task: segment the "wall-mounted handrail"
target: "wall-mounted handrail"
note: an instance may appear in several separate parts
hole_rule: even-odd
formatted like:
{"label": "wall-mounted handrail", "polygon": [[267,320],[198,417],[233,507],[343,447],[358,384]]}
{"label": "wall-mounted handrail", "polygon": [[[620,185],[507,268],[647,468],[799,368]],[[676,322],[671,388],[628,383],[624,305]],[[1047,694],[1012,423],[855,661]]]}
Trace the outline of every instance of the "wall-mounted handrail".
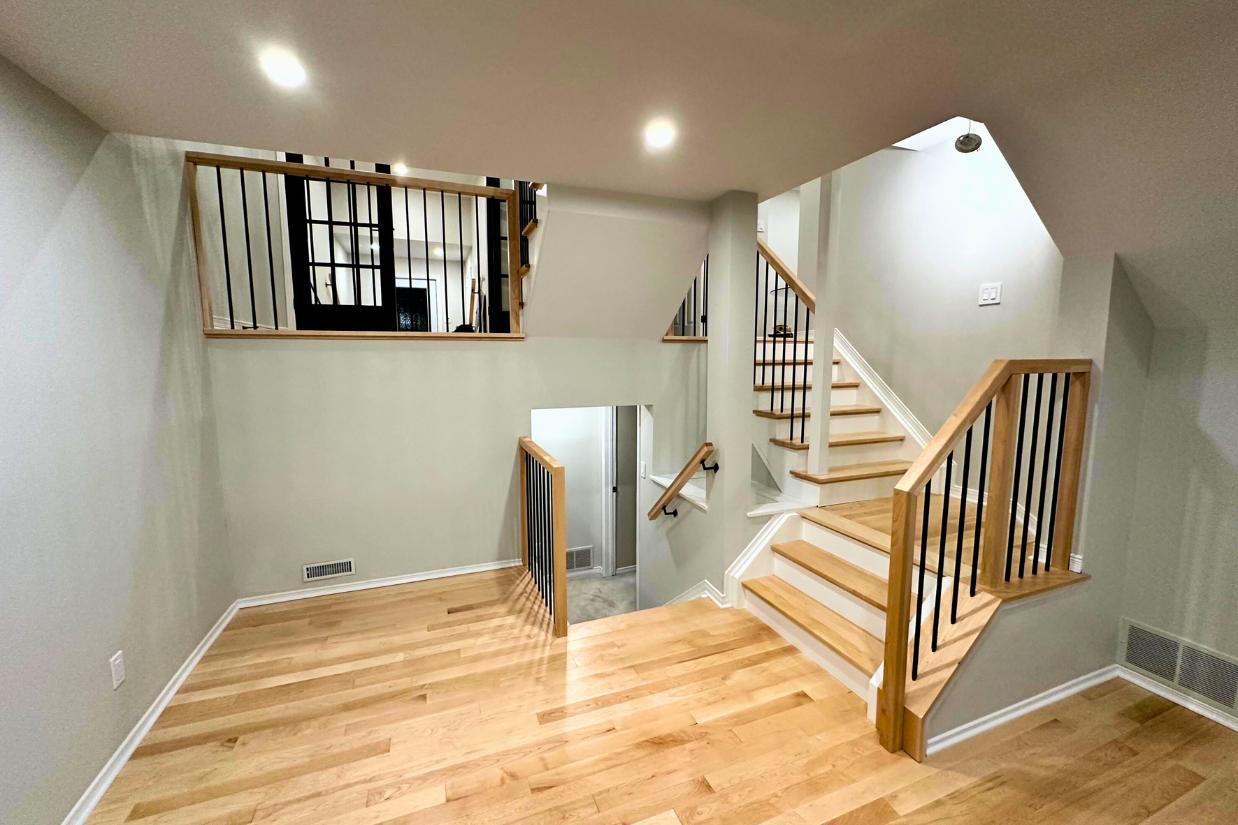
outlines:
{"label": "wall-mounted handrail", "polygon": [[648,512],[647,516],[650,521],[656,520],[666,506],[670,504],[681,492],[689,480],[704,464],[714,453],[716,448],[713,443],[707,441],[700,445]]}
{"label": "wall-mounted handrail", "polygon": [[[298,154],[285,161],[201,152],[185,152],[186,177],[205,334],[211,337],[316,338],[345,337],[503,339],[521,338],[522,266],[521,204],[517,190],[299,162]],[[467,268],[477,280],[475,315],[465,307]],[[215,317],[211,292],[221,292],[228,298]],[[414,273],[413,258],[421,259],[423,244],[426,263]],[[397,260],[407,252],[407,263],[397,276]],[[438,218],[431,223],[427,213],[437,205]],[[208,218],[218,230],[206,236]],[[413,210],[421,210],[418,222],[409,220]],[[425,235],[414,243],[413,230]]]}
{"label": "wall-mounted handrail", "polygon": [[551,617],[553,635],[559,638],[568,633],[567,566],[566,474],[564,466],[529,437],[520,437],[518,441],[518,461],[520,476],[521,551],[523,565]]}
{"label": "wall-mounted handrail", "polygon": [[[889,583],[883,678],[876,714],[880,741],[889,751],[904,749],[904,712],[909,676],[913,684],[919,678],[922,655],[936,655],[942,626],[959,621],[960,589],[970,598],[982,590],[998,598],[1013,598],[1060,584],[1068,567],[1077,509],[1092,365],[1089,359],[1013,359],[993,361],[895,486],[892,504]],[[932,599],[931,627],[923,626],[928,599]],[[926,570],[934,571],[934,583],[926,583]],[[919,580],[913,600],[913,576]]]}
{"label": "wall-mounted handrail", "polygon": [[809,311],[815,313],[815,295],[790,269],[773,251],[764,241],[757,239],[758,252],[778,273],[787,284],[799,297]]}

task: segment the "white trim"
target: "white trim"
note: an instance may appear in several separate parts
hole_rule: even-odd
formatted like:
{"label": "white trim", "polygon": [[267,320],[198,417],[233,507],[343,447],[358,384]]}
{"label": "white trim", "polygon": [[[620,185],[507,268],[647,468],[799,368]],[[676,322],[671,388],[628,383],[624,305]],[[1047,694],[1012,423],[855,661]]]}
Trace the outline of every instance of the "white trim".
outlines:
{"label": "white trim", "polygon": [[742,581],[747,570],[769,547],[782,530],[798,530],[801,517],[796,513],[785,513],[774,517],[767,521],[735,560],[728,567],[724,574],[725,600],[728,605],[736,605],[740,603]]}
{"label": "white trim", "polygon": [[1077,678],[1058,686],[930,738],[926,744],[926,754],[930,756],[940,751],[1046,706],[1062,700],[1093,686],[1122,675],[1118,665],[1111,665]]}
{"label": "white trim", "polygon": [[507,568],[521,565],[519,558],[422,572],[314,588],[244,597],[238,599],[236,605],[240,608],[257,606],[396,585]]}
{"label": "white trim", "polygon": [[910,437],[922,448],[926,447],[931,438],[931,433],[926,428],[855,348],[840,330],[834,329],[834,345],[839,357],[849,365],[857,374],[862,383],[877,396],[884,408],[893,415]]}
{"label": "white trim", "polygon": [[636,571],[636,565],[628,565],[630,566],[619,567],[614,570],[614,575],[620,575]]}
{"label": "white trim", "polygon": [[722,592],[705,578],[668,601],[667,604],[678,603],[700,598],[710,598],[718,607],[727,607],[728,605]]}
{"label": "white trim", "polygon": [[1121,678],[1146,690],[1230,729],[1238,732],[1238,720],[1208,705],[1121,665],[1114,664],[1082,676],[1037,695],[930,738],[927,743],[926,753],[930,756],[940,751],[1046,706],[1074,695],[1088,688],[1114,678]]}
{"label": "white trim", "polygon": [[64,819],[62,825],[80,825],[86,821],[139,744],[151,729],[158,718],[203,656],[236,614],[238,606],[234,601],[210,629],[171,678],[108,760]]}
{"label": "white trim", "polygon": [[[703,512],[708,512],[707,491],[704,486],[708,473],[699,473],[689,479],[677,494],[677,498],[681,498],[697,509]],[[650,474],[648,479],[656,485],[667,490],[675,480],[675,475],[658,475]],[[700,486],[695,482],[702,481]]]}
{"label": "white trim", "polygon": [[1142,688],[1226,727],[1232,730],[1238,731],[1238,718],[1228,715],[1214,707],[1193,698],[1166,685],[1118,664],[1117,675]]}

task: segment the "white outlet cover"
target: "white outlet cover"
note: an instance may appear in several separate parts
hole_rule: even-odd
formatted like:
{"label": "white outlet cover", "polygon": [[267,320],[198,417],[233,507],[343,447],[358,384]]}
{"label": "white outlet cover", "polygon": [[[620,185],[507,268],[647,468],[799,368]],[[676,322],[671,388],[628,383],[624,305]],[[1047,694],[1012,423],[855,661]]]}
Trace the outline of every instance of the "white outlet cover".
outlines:
{"label": "white outlet cover", "polygon": [[116,690],[125,681],[125,668],[122,650],[113,654],[109,661],[111,673],[113,690]]}
{"label": "white outlet cover", "polygon": [[981,283],[979,290],[978,306],[997,305],[1001,303],[1001,299],[1002,283],[1000,282]]}

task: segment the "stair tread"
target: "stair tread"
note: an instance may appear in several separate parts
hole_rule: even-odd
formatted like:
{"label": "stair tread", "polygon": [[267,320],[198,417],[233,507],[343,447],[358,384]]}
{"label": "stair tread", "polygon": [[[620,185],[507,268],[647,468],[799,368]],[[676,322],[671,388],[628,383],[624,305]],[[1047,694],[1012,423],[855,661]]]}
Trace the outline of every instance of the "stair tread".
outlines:
{"label": "stair tread", "polygon": [[844,617],[821,604],[776,576],[768,576],[743,581],[744,588],[765,602],[772,608],[838,654],[869,677],[877,670],[883,659],[883,645],[881,641]]}
{"label": "stair tread", "polygon": [[882,407],[875,405],[864,405],[856,404],[854,405],[835,405],[831,407],[830,412],[831,416],[836,416],[859,415],[881,413]]}
{"label": "stair tread", "polygon": [[769,442],[777,446],[797,451],[807,451],[810,447],[809,442],[802,442],[788,439],[776,438],[770,438]]}
{"label": "stair tread", "polygon": [[780,420],[785,420],[793,417],[797,419],[804,418],[811,418],[811,411],[796,410],[794,414],[789,410],[781,411],[759,410],[753,410],[754,415],[764,418]]}
{"label": "stair tread", "polygon": [[[822,527],[866,545],[888,556],[890,552],[890,538],[888,534],[841,515],[826,507],[814,507],[799,511],[800,516]],[[926,569],[936,575],[938,570],[936,553],[927,553],[926,558]],[[946,575],[953,575],[953,559],[948,556],[946,564]],[[970,576],[971,566],[965,562],[961,569],[962,575]]]}
{"label": "stair tread", "polygon": [[883,443],[902,443],[905,439],[905,435],[876,431],[866,431],[862,432],[846,433],[830,435],[829,447],[843,447]]}
{"label": "stair tread", "polygon": [[888,599],[888,581],[805,540],[798,539],[792,541],[776,543],[770,546],[773,552],[797,564],[874,607],[885,611]]}
{"label": "stair tread", "polygon": [[823,474],[816,474],[801,470],[793,470],[792,474],[803,480],[819,484],[829,484],[860,480],[902,476],[912,464],[907,460],[889,460],[887,461],[865,462],[846,465],[836,465]]}

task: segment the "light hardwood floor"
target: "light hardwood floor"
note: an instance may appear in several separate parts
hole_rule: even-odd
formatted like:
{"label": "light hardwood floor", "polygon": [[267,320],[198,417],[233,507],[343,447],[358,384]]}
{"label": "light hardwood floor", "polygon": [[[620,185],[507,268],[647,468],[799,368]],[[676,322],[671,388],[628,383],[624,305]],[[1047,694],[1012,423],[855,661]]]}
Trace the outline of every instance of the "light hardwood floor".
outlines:
{"label": "light hardwood floor", "polygon": [[1238,735],[1120,680],[1104,684],[920,763],[880,748],[861,701],[744,611],[718,609],[705,599],[573,626],[565,639],[549,640],[539,611],[513,569],[243,610],[209,651],[110,789],[90,822],[159,825],[339,823],[350,825],[457,823],[601,823],[690,824],[1086,823],[1090,825],[1234,823],[1238,809]]}

